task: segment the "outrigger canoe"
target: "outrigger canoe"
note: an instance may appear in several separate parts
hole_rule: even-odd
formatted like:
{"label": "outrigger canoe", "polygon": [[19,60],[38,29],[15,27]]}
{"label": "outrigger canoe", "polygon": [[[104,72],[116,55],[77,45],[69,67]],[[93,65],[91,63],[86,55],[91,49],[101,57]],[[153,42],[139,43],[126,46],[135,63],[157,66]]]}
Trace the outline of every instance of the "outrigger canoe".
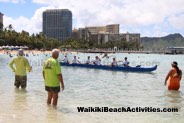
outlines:
{"label": "outrigger canoe", "polygon": [[157,65],[156,65],[152,67],[130,67],[118,66],[112,67],[104,65],[99,65],[85,64],[72,64],[64,63],[60,62],[61,67],[62,66],[75,67],[89,68],[96,69],[110,70],[115,71],[120,71],[135,72],[149,72],[153,71],[157,69]]}

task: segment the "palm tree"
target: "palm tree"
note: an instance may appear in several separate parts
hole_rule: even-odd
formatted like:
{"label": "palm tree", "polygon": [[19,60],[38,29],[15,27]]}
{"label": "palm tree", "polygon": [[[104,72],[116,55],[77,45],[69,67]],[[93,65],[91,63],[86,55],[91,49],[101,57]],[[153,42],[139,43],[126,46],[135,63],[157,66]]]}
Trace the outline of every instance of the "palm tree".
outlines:
{"label": "palm tree", "polygon": [[4,23],[0,22],[0,31],[4,30],[3,29],[3,24]]}
{"label": "palm tree", "polygon": [[12,31],[13,29],[13,28],[12,24],[9,24],[8,28],[7,26],[8,30]]}

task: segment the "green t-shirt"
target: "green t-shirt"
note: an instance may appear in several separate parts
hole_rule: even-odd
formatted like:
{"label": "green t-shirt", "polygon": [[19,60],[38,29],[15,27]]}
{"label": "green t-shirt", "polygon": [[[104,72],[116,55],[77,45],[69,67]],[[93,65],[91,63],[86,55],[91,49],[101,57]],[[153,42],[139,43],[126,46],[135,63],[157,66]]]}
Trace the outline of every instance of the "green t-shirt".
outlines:
{"label": "green t-shirt", "polygon": [[61,74],[61,67],[57,59],[51,58],[50,58],[46,60],[43,65],[43,69],[45,76],[45,84],[46,86],[55,87],[60,86],[60,82],[58,78],[58,74]]}
{"label": "green t-shirt", "polygon": [[[26,76],[27,73],[26,70],[31,70],[31,66],[30,66],[28,61],[25,57],[21,56],[19,56],[17,57],[12,59],[12,60],[9,64],[10,68],[15,72],[15,75]],[[14,67],[15,64],[15,69]]]}

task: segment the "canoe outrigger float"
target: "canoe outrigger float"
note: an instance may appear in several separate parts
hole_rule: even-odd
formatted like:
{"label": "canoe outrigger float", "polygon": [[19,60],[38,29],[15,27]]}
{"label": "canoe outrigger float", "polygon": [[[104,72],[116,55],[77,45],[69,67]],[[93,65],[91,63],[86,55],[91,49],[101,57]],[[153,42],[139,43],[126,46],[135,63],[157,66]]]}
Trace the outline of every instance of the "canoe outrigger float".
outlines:
{"label": "canoe outrigger float", "polygon": [[100,69],[106,70],[119,71],[135,72],[149,72],[153,71],[157,69],[157,65],[156,65],[152,67],[131,67],[117,66],[113,67],[104,65],[99,65],[85,64],[72,64],[64,63],[60,62],[61,67],[62,66],[77,67],[87,68]]}

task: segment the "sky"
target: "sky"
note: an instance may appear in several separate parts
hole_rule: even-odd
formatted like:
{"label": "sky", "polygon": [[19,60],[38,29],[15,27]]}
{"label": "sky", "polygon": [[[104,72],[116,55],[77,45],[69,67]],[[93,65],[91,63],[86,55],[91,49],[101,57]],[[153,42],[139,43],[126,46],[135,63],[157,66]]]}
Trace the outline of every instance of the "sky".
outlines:
{"label": "sky", "polygon": [[184,36],[184,0],[0,0],[0,12],[4,14],[3,18],[4,22],[4,28],[11,24],[16,31],[20,32],[24,30],[30,33],[30,34],[42,32],[42,13],[47,9],[68,9],[72,11],[73,19],[73,28],[82,28],[88,26],[105,26],[109,24],[120,24],[120,33],[127,33],[125,32],[134,33],[140,33],[142,37],[160,37],[165,36],[169,34],[179,33]]}

